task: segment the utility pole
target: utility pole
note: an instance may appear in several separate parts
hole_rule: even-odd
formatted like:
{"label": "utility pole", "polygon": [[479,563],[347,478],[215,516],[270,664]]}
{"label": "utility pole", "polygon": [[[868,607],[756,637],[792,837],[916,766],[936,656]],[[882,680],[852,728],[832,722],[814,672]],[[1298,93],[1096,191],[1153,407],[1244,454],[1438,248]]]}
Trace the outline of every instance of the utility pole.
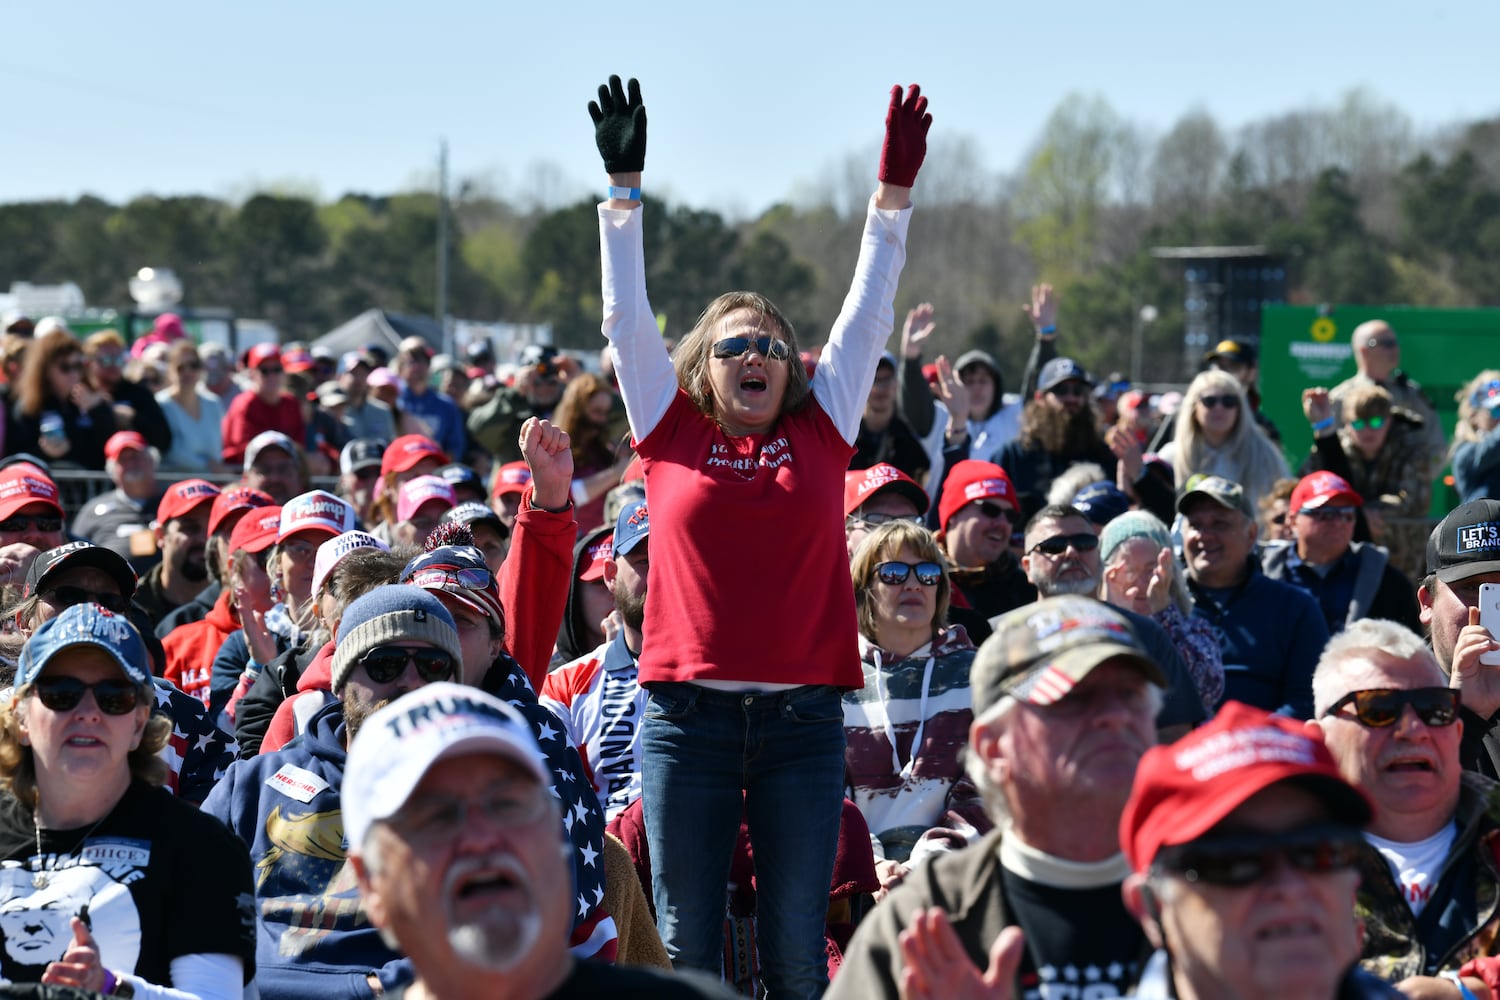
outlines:
{"label": "utility pole", "polygon": [[449,220],[447,165],[447,145],[445,139],[440,141],[439,178],[437,231],[437,281],[435,317],[442,331],[442,351],[452,356],[454,349],[452,333],[448,318],[448,240]]}

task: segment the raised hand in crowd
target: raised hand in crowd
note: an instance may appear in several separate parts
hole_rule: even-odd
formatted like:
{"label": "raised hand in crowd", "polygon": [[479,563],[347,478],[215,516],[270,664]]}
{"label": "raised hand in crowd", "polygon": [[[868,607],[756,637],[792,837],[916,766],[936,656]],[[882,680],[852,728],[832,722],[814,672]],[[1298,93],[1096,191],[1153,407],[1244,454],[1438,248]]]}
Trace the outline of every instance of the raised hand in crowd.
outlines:
{"label": "raised hand in crowd", "polygon": [[949,413],[949,422],[950,434],[965,433],[969,416],[970,404],[969,390],[945,356],[939,356],[936,360],[937,379],[934,388],[935,395]]}
{"label": "raised hand in crowd", "polygon": [[921,359],[924,345],[935,329],[933,320],[934,308],[931,303],[922,303],[909,310],[903,325],[901,346],[902,357],[908,359]]}
{"label": "raised hand in crowd", "polygon": [[531,417],[522,425],[520,440],[523,456],[532,472],[533,506],[555,511],[565,509],[569,503],[574,466],[569,435],[546,419]]}
{"label": "raised hand in crowd", "polygon": [[900,934],[900,945],[904,962],[900,985],[902,1000],[1012,1000],[1014,980],[1023,954],[1023,933],[1019,927],[1011,926],[1002,930],[991,947],[989,967],[981,972],[969,959],[945,912],[936,907],[915,913],[910,926]]}
{"label": "raised hand in crowd", "polygon": [[1319,425],[1328,420],[1334,419],[1334,409],[1328,388],[1319,386],[1304,389],[1301,397],[1303,412],[1310,424]]}
{"label": "raised hand in crowd", "polygon": [[1050,284],[1043,283],[1031,286],[1031,304],[1023,304],[1022,309],[1031,321],[1038,335],[1050,336],[1055,333],[1058,300],[1053,288]]}

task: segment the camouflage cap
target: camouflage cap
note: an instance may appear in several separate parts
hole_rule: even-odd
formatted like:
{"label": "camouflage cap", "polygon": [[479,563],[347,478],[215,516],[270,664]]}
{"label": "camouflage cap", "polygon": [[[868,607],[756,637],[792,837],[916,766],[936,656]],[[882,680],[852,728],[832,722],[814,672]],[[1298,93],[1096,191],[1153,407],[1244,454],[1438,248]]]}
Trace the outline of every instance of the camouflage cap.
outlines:
{"label": "camouflage cap", "polygon": [[1151,657],[1123,614],[1102,601],[1079,595],[1060,595],[1018,608],[994,620],[993,634],[982,644],[971,667],[973,714],[977,717],[1006,694],[1033,705],[1050,705],[1060,700],[1091,671],[1106,661],[1120,656],[1139,669],[1148,680],[1164,688],[1169,684],[1164,673]]}
{"label": "camouflage cap", "polygon": [[1220,476],[1199,473],[1192,476],[1187,480],[1183,493],[1177,502],[1177,511],[1184,514],[1191,501],[1199,497],[1206,497],[1221,506],[1238,512],[1253,520],[1256,516],[1241,485]]}

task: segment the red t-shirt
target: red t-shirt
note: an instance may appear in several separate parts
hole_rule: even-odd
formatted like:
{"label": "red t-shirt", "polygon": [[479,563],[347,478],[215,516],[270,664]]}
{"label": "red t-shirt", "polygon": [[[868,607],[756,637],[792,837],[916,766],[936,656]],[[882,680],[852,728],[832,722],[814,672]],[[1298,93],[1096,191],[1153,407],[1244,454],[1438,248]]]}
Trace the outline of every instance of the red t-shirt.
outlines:
{"label": "red t-shirt", "polygon": [[680,389],[662,419],[636,448],[643,461],[652,524],[650,581],[639,675],[640,683],[713,680],[764,684],[832,685],[852,689],[862,687],[854,598],[843,529],[843,476],[853,449],[815,400],[765,434],[735,438],[698,410]]}
{"label": "red t-shirt", "polygon": [[251,440],[261,432],[271,430],[283,432],[300,447],[305,447],[305,427],[299,402],[287,392],[282,394],[275,405],[267,404],[253,392],[245,391],[234,397],[227,409],[222,425],[222,459],[229,465],[238,466],[243,463],[245,451]]}

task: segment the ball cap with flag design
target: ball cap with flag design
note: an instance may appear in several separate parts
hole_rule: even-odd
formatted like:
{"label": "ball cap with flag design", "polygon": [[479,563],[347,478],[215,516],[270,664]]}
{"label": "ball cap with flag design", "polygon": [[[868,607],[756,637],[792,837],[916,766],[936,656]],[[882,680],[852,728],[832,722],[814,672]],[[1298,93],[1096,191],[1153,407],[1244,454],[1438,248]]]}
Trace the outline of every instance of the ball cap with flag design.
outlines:
{"label": "ball cap with flag design", "polygon": [[315,555],[311,594],[316,598],[320,593],[324,582],[342,560],[353,552],[368,549],[390,552],[390,548],[387,543],[375,536],[361,530],[351,530],[324,541],[318,548]]}
{"label": "ball cap with flag design", "polygon": [[115,614],[95,604],[81,603],[69,607],[37,628],[22,647],[15,679],[16,690],[34,682],[54,657],[65,650],[81,646],[90,646],[103,650],[119,665],[126,679],[140,687],[150,686],[149,656],[145,642],[141,635],[125,616]]}
{"label": "ball cap with flag design", "polygon": [[291,499],[281,509],[281,518],[277,541],[282,541],[295,534],[312,530],[335,536],[354,529],[357,523],[357,517],[354,508],[340,497],[326,491],[314,490]]}
{"label": "ball cap with flag design", "polygon": [[426,458],[436,458],[441,466],[448,464],[449,458],[435,441],[423,435],[411,434],[397,437],[384,451],[381,464],[381,475],[405,472]]}
{"label": "ball cap with flag design", "polygon": [[149,451],[149,445],[143,435],[135,431],[117,431],[108,438],[105,444],[104,451],[107,460],[117,461],[122,453],[127,450]]}
{"label": "ball cap with flag design", "polygon": [[1500,500],[1481,498],[1464,504],[1454,509],[1434,528],[1429,537],[1426,552],[1427,572],[1448,585],[1484,574],[1500,572]]}
{"label": "ball cap with flag design", "polygon": [[1219,476],[1198,473],[1188,478],[1182,495],[1177,502],[1177,511],[1185,515],[1193,500],[1203,497],[1227,509],[1238,512],[1253,520],[1255,516],[1243,489],[1239,484]]}
{"label": "ball cap with flag design", "polygon": [[189,479],[172,485],[167,489],[158,505],[156,520],[158,524],[165,525],[170,521],[188,514],[205,504],[212,505],[220,495],[220,490],[213,484],[201,479]]}
{"label": "ball cap with flag design", "polygon": [[504,615],[497,581],[479,549],[470,545],[447,545],[438,547],[412,558],[403,569],[399,579],[402,584],[410,584],[435,593],[445,593],[488,618],[504,623]]}
{"label": "ball cap with flag design", "polygon": [[439,523],[471,525],[482,523],[488,525],[499,534],[502,539],[509,539],[511,532],[491,506],[475,501],[468,501],[457,505],[443,514]]}
{"label": "ball cap with flag design", "polygon": [[229,548],[231,553],[242,551],[257,554],[271,547],[277,540],[281,523],[282,507],[275,504],[252,509],[241,518],[230,533]]}
{"label": "ball cap with flag design", "polygon": [[966,505],[977,500],[990,500],[1003,507],[1008,507],[1013,513],[1018,507],[1016,492],[1005,470],[994,463],[977,460],[967,459],[954,464],[944,482],[939,507],[940,528],[945,528],[953,516]]}
{"label": "ball cap with flag design", "polygon": [[60,504],[58,487],[52,479],[36,466],[22,462],[0,469],[0,520],[6,520],[28,505],[35,503],[40,503],[51,507],[60,518],[65,514]]}
{"label": "ball cap with flag design", "polygon": [[1305,476],[1297,483],[1290,497],[1288,509],[1293,513],[1325,506],[1346,507],[1363,507],[1363,499],[1347,480],[1330,471],[1318,471]]}
{"label": "ball cap with flag design", "polygon": [[137,576],[126,559],[112,550],[87,541],[76,541],[42,552],[29,565],[26,576],[24,595],[30,597],[45,589],[48,579],[55,573],[67,569],[90,567],[102,571],[114,580],[121,594],[128,598],[132,597],[137,587]]}
{"label": "ball cap with flag design", "polygon": [[522,494],[531,483],[533,474],[528,466],[523,460],[502,465],[495,474],[492,497],[497,498],[509,494]]}
{"label": "ball cap with flag design", "polygon": [[1168,684],[1165,674],[1150,656],[1126,618],[1107,604],[1084,595],[1059,595],[1018,608],[996,619],[992,635],[981,645],[970,670],[973,714],[977,717],[1006,695],[1028,704],[1046,706],[1061,700],[1095,668],[1117,657],[1136,667],[1148,680],[1164,689]]}
{"label": "ball cap with flag design", "polygon": [[454,507],[457,502],[456,494],[452,485],[444,478],[434,475],[426,475],[416,477],[402,484],[398,492],[397,513],[397,521],[408,521],[425,505],[434,501],[440,502],[445,510]]}
{"label": "ball cap with flag design", "polygon": [[275,502],[271,496],[263,491],[242,485],[235,485],[225,488],[215,500],[211,510],[208,525],[209,535],[216,533],[226,520],[236,513],[253,509],[272,506]]}
{"label": "ball cap with flag design", "polygon": [[452,757],[482,754],[505,758],[521,766],[526,774],[548,789],[553,783],[530,726],[514,707],[474,687],[447,682],[435,682],[404,695],[371,716],[360,729],[349,750],[341,794],[344,833],[352,854],[361,852],[372,825],[397,815],[428,772],[438,763]]}
{"label": "ball cap with flag design", "polygon": [[880,463],[866,469],[846,471],[844,483],[844,510],[846,516],[851,515],[866,502],[879,493],[888,491],[906,497],[915,505],[918,514],[925,514],[930,504],[927,494],[917,482],[902,471],[887,463]]}
{"label": "ball cap with flag design", "polygon": [[1162,848],[1189,843],[1203,836],[1254,795],[1284,780],[1303,785],[1325,804],[1333,821],[1353,827],[1364,827],[1374,812],[1364,793],[1344,781],[1323,740],[1302,721],[1277,716],[1239,702],[1226,702],[1211,721],[1174,743],[1150,748],[1141,759],[1119,826],[1121,847],[1134,872],[1146,872]]}
{"label": "ball cap with flag design", "polygon": [[1084,368],[1071,358],[1055,357],[1047,362],[1042,368],[1038,377],[1037,391],[1045,393],[1068,381],[1078,381],[1092,387],[1094,383]]}

